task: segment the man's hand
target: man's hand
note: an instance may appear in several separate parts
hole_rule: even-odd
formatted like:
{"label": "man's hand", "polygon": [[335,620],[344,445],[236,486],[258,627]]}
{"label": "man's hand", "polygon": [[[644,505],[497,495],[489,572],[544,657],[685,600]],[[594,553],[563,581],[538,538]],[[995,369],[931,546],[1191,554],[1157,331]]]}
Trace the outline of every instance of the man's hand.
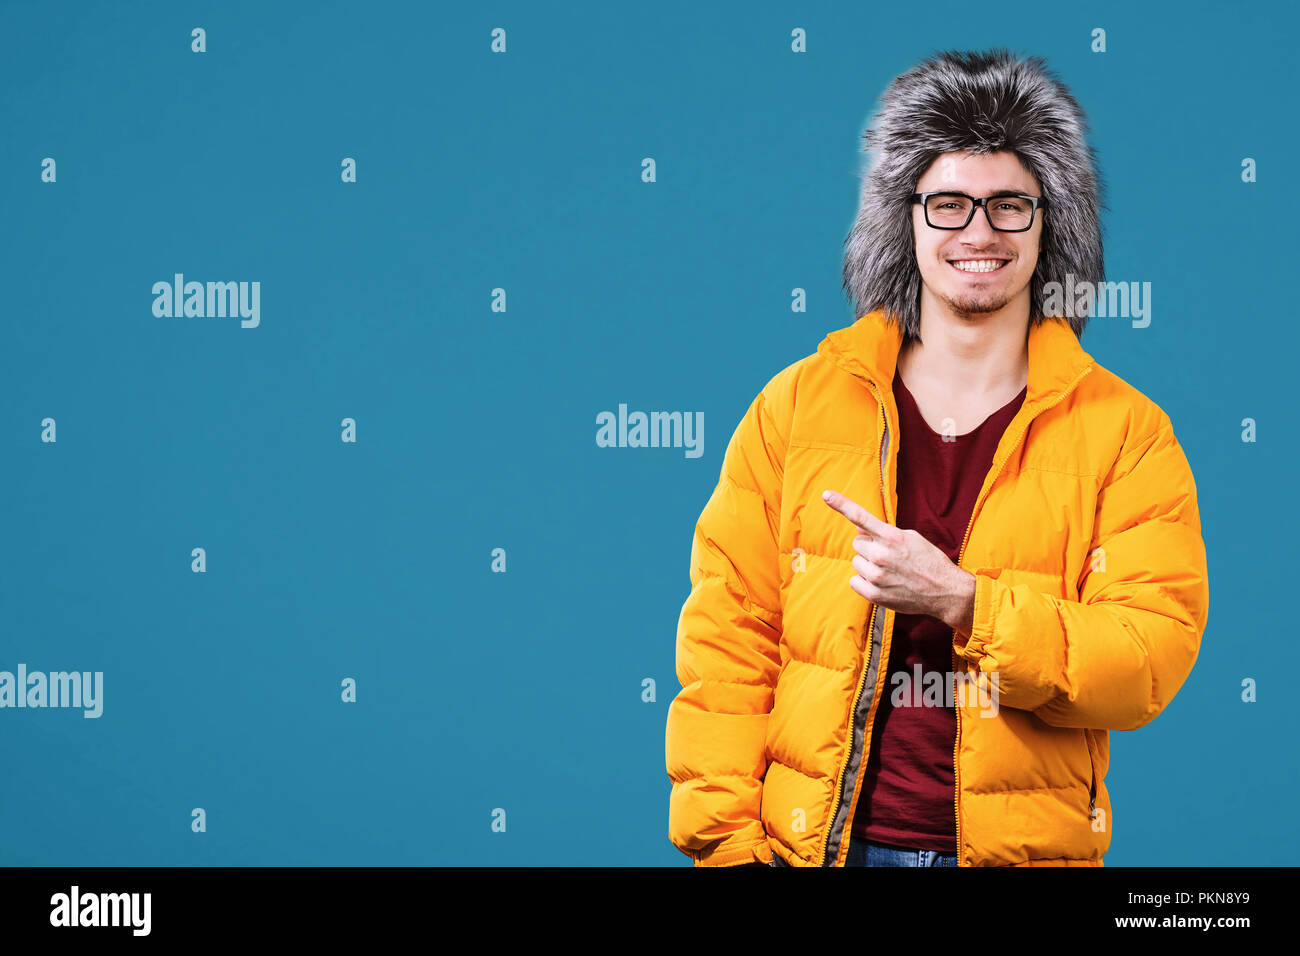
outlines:
{"label": "man's hand", "polygon": [[877,518],[860,505],[838,492],[824,491],[822,497],[827,504],[846,518],[859,532],[853,543],[856,554],[852,563],[857,573],[849,582],[852,589],[866,599],[899,613],[931,616],[968,635],[973,625],[975,577],[959,568],[941,551],[915,530],[900,529]]}

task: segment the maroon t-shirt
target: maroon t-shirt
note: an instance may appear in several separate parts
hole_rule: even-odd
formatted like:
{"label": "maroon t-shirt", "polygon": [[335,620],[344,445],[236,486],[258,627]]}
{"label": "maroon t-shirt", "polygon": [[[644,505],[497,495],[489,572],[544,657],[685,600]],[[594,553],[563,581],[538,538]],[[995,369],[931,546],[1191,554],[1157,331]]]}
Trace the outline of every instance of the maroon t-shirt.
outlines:
{"label": "maroon t-shirt", "polygon": [[[956,740],[956,713],[947,703],[951,681],[953,630],[932,616],[896,614],[892,633],[888,676],[874,716],[872,744],[852,828],[853,835],[883,844],[948,853],[956,853],[954,748]],[[916,530],[955,562],[973,507],[1002,435],[1024,401],[1025,389],[973,430],[946,441],[922,417],[913,397],[896,373],[893,388],[899,413],[897,527]],[[939,705],[913,705],[913,701],[934,701],[937,687]],[[893,706],[895,693],[903,694],[904,706]],[[942,675],[937,686],[926,679],[931,674]],[[916,665],[920,666],[922,682],[916,687]],[[906,674],[906,684],[895,676]]]}

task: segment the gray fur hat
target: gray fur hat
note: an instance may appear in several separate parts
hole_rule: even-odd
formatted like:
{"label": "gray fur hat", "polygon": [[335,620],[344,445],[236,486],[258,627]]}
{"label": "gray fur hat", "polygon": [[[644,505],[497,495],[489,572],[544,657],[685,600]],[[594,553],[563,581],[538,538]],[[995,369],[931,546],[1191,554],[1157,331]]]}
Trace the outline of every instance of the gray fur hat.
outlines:
{"label": "gray fur hat", "polygon": [[[1046,198],[1039,255],[1030,286],[1030,323],[1041,322],[1044,284],[1055,281],[1066,288],[1068,272],[1075,282],[1101,283],[1104,273],[1100,220],[1102,184],[1095,167],[1095,154],[1084,138],[1088,128],[1084,113],[1072,94],[1048,69],[1042,57],[1019,57],[1002,48],[985,52],[948,51],[935,54],[890,83],[864,136],[870,163],[863,178],[859,212],[845,243],[844,286],[858,317],[881,307],[902,323],[904,342],[919,337],[921,277],[915,254],[910,197],[920,177],[940,154],[960,150],[979,154],[1010,150],[1037,179]],[[1067,318],[1077,337],[1082,335],[1087,316]]]}

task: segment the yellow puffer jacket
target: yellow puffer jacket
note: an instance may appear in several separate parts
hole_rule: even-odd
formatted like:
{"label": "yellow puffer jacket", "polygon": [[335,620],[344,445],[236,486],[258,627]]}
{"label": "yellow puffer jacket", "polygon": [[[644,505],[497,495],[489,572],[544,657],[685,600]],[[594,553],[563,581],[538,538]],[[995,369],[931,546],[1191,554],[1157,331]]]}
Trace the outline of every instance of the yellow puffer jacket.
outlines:
{"label": "yellow puffer jacket", "polygon": [[[1194,666],[1208,614],[1208,576],[1193,475],[1167,415],[1156,404],[1092,359],[1063,320],[1051,319],[1029,330],[1027,397],[1004,434],[977,499],[958,564],[976,577],[973,633],[954,632],[953,673],[997,675],[995,713],[970,698],[957,706],[954,809],[959,865],[1102,865],[1113,825],[1107,789],[1108,731],[1142,728],[1167,706]],[[885,689],[894,612],[871,604],[851,589],[854,528],[820,499],[825,488],[839,491],[895,524],[898,417],[891,386],[902,333],[876,311],[825,337],[816,352],[775,374],[751,405],[728,443],[719,480],[695,527],[690,566],[691,587],[678,623],[676,669],[682,689],[669,706],[666,729],[670,841],[702,866],[782,861],[793,866],[844,865],[877,703]]]}

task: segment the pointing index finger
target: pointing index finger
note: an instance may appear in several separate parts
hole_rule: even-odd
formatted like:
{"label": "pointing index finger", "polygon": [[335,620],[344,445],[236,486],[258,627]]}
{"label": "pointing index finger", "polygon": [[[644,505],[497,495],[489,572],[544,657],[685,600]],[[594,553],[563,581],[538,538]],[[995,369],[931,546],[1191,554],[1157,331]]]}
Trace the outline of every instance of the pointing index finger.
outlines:
{"label": "pointing index finger", "polygon": [[827,490],[822,495],[824,501],[832,508],[859,527],[863,532],[873,535],[881,535],[887,533],[886,529],[893,527],[872,514],[862,506],[846,496],[838,492]]}

